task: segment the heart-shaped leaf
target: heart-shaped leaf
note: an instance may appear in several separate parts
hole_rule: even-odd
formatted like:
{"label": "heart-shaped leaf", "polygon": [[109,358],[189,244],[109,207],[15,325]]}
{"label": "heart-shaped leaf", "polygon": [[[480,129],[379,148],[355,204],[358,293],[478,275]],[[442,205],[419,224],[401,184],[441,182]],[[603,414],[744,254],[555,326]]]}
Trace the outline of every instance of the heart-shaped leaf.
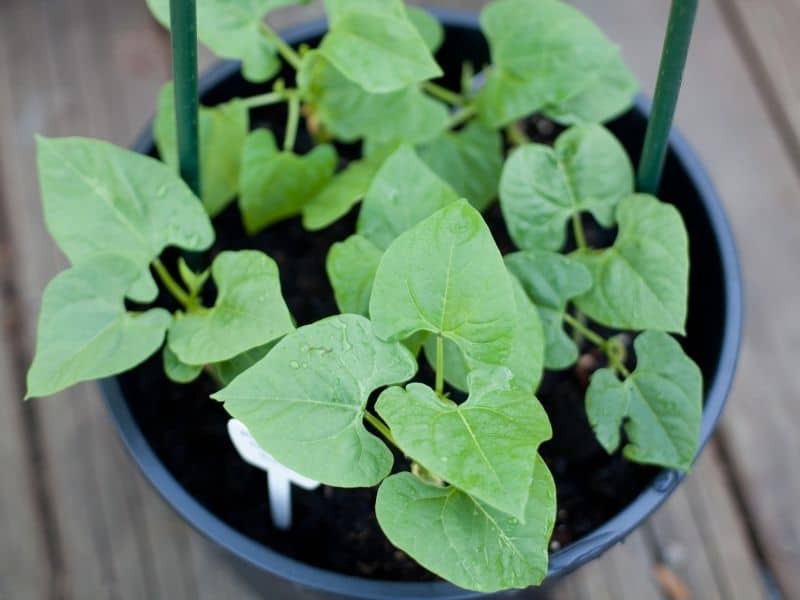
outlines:
{"label": "heart-shaped leaf", "polygon": [[362,316],[340,314],[300,328],[283,339],[261,360],[212,397],[225,402],[226,411],[245,424],[259,445],[287,467],[309,478],[337,487],[358,487],[375,485],[390,473],[393,461],[392,454],[382,441],[368,432],[363,423],[368,396],[377,388],[406,381],[416,373],[416,360],[402,344],[382,341],[375,336],[371,323]]}
{"label": "heart-shaped leaf", "polygon": [[212,265],[212,275],[218,290],[215,307],[177,315],[170,328],[169,335],[169,346],[181,362],[188,365],[203,365],[228,360],[248,350],[269,342],[293,330],[291,315],[282,297],[278,268],[273,260],[259,251],[224,251],[217,256]]}
{"label": "heart-shaped leaf", "polygon": [[419,158],[410,146],[402,145],[391,155],[385,161],[373,180],[363,201],[356,228],[357,232],[381,249],[387,248],[397,236],[431,215],[441,208],[455,201],[458,197],[451,187],[430,170]]}
{"label": "heart-shaped leaf", "polygon": [[214,231],[201,203],[174,171],[159,161],[98,140],[79,138],[50,139],[37,137],[38,166],[45,220],[49,231],[61,249],[74,265],[98,254],[122,254],[139,267],[139,275],[128,292],[128,297],[139,302],[152,302],[157,294],[157,287],[149,271],[149,265],[167,246],[174,245],[186,250],[199,251],[207,249],[214,240]]}
{"label": "heart-shaped leaf", "polygon": [[479,213],[465,199],[449,204],[398,237],[385,252],[377,272],[370,304],[370,311],[377,335],[383,339],[402,340],[417,331],[428,331],[454,341],[469,359],[488,364],[502,364],[511,352],[516,310],[511,282],[491,233]]}
{"label": "heart-shaped leaf", "polygon": [[[266,81],[276,73],[280,67],[276,46],[263,24],[264,17],[273,10],[285,6],[306,4],[309,0],[197,0],[197,34],[199,40],[220,57],[242,61],[242,72],[247,79],[256,82]],[[164,27],[169,27],[170,21],[169,0],[147,0],[148,6],[155,17]]]}
{"label": "heart-shaped leaf", "polygon": [[369,316],[369,303],[374,279],[383,252],[368,240],[362,236],[356,234],[350,236],[344,241],[333,244],[329,251],[326,262],[326,270],[332,286],[337,305],[342,313],[351,313]]}
{"label": "heart-shaped leaf", "polygon": [[336,174],[325,187],[302,208],[303,220],[303,226],[308,230],[315,231],[327,227],[349,212],[352,207],[364,197],[381,163],[374,160],[353,161],[342,171]]}
{"label": "heart-shaped leaf", "polygon": [[549,369],[563,369],[574,363],[578,355],[578,350],[574,342],[563,329],[563,320],[566,309],[567,302],[590,289],[592,285],[591,273],[579,262],[571,258],[555,253],[528,250],[510,254],[505,257],[506,265],[513,275],[519,280],[528,296],[539,310],[545,341],[545,353],[544,366]]}
{"label": "heart-shaped leaf", "polygon": [[[201,178],[202,183],[201,196],[207,211],[212,217],[220,213],[238,194],[242,151],[249,127],[248,108],[240,101],[235,99],[229,102],[211,108],[201,107],[199,113],[199,127]],[[159,108],[154,123],[154,133],[160,156],[163,161],[177,170],[178,166],[177,135],[174,101],[174,87],[171,82],[163,86],[159,98]]]}
{"label": "heart-shaped leaf", "polygon": [[683,351],[679,344],[666,333],[649,331],[638,336],[634,342],[637,361],[636,370],[622,383],[610,369],[601,369],[592,376],[586,399],[587,414],[598,439],[608,452],[616,451],[620,443],[619,427],[623,425],[628,441],[623,450],[625,457],[632,461],[685,470],[690,468],[698,448],[702,410],[702,375],[698,367]]}
{"label": "heart-shaped leaf", "polygon": [[627,67],[618,51],[604,68],[593,73],[586,88],[573,96],[555,105],[545,107],[543,111],[546,116],[559,123],[566,125],[584,122],[604,123],[626,112],[632,105],[639,86],[637,80]]}
{"label": "heart-shaped leaf", "polygon": [[169,347],[166,343],[162,352],[162,362],[165,373],[170,380],[176,383],[183,384],[189,383],[197,379],[203,371],[203,365],[188,365],[182,362]]}
{"label": "heart-shaped leaf", "polygon": [[311,52],[305,57],[298,75],[298,82],[312,115],[334,135],[342,141],[354,141],[367,136],[375,142],[383,143],[395,141],[413,143],[430,141],[445,129],[448,117],[448,111],[446,106],[424,94],[416,83],[387,93],[370,93],[343,75],[327,60],[317,52]]}
{"label": "heart-shaped leaf", "polygon": [[127,290],[141,275],[140,266],[123,256],[106,254],[88,257],[79,264],[57,275],[48,285],[44,292],[37,333],[36,353],[27,377],[27,397],[48,396],[79,382],[113,375],[127,370],[141,363],[160,347],[171,318],[168,312],[162,309],[152,309],[144,313],[127,312],[124,299]]}
{"label": "heart-shaped leaf", "polygon": [[438,487],[422,482],[412,474],[402,473],[391,476],[384,481],[378,491],[376,513],[381,528],[391,542],[429,570],[463,588],[488,593],[510,588],[523,588],[541,583],[547,573],[549,540],[555,523],[556,507],[555,483],[545,463],[538,457],[523,521],[497,511],[454,487]]}
{"label": "heart-shaped leaf", "polygon": [[473,121],[460,131],[444,133],[419,151],[421,159],[437,174],[450,184],[459,196],[467,199],[479,210],[485,209],[497,195],[503,161],[503,145],[500,133],[477,121]]}
{"label": "heart-shaped leaf", "polygon": [[[517,312],[516,322],[510,355],[504,364],[514,375],[514,382],[517,387],[534,394],[541,380],[544,366],[545,339],[538,310],[529,298],[518,280],[511,276]],[[443,367],[445,380],[452,386],[461,391],[467,391],[467,377],[471,370],[482,367],[479,363],[470,365],[457,345],[449,340],[444,340],[443,349]],[[435,336],[429,336],[424,345],[425,356],[432,368],[436,369],[437,341]]]}
{"label": "heart-shaped leaf", "polygon": [[633,171],[625,150],[614,136],[600,125],[588,124],[573,127],[559,136],[553,148],[537,144],[526,145],[515,150],[509,158],[503,170],[500,186],[501,207],[512,238],[519,248],[557,250],[563,246],[566,236],[566,224],[574,215],[587,210],[602,224],[608,227],[614,223],[614,211],[619,200],[633,191]]}
{"label": "heart-shaped leaf", "polygon": [[488,5],[481,13],[481,27],[490,44],[493,65],[477,97],[478,110],[484,120],[493,127],[503,126],[548,106],[557,106],[589,87],[595,73],[606,68],[617,49],[606,37],[600,29],[576,9],[558,0],[499,0]]}
{"label": "heart-shaped leaf", "polygon": [[606,326],[619,329],[640,330],[648,329],[684,333],[687,308],[689,260],[688,251],[688,237],[681,215],[673,206],[659,201],[654,197],[640,194],[629,196],[620,201],[617,212],[619,232],[613,246],[600,252],[589,251],[574,254],[592,273],[594,286],[575,300],[578,308],[594,320]]}
{"label": "heart-shaped leaf", "polygon": [[301,213],[305,205],[327,185],[333,175],[337,159],[335,150],[329,145],[316,146],[308,155],[300,156],[288,151],[280,151],[271,132],[263,128],[251,133],[247,138],[244,149],[240,188],[241,192],[239,201],[245,227],[250,234],[254,234],[269,225]]}
{"label": "heart-shaped leaf", "polygon": [[[329,32],[323,39],[318,51],[347,78],[368,92],[378,94],[397,91],[415,83],[440,76],[442,72],[432,56],[421,34],[410,20],[402,5],[399,13],[396,8],[396,3],[376,2],[368,3],[358,2],[356,6],[350,6],[331,15]],[[351,4],[339,2],[339,6]]]}
{"label": "heart-shaped leaf", "polygon": [[444,480],[484,502],[523,521],[534,468],[534,462],[539,445],[551,437],[552,433],[547,415],[531,392],[504,386],[477,387],[470,376],[470,397],[461,406],[439,397],[432,389],[422,384],[413,383],[404,388],[392,387],[382,393],[376,405],[377,411],[389,426],[396,441],[405,453]]}

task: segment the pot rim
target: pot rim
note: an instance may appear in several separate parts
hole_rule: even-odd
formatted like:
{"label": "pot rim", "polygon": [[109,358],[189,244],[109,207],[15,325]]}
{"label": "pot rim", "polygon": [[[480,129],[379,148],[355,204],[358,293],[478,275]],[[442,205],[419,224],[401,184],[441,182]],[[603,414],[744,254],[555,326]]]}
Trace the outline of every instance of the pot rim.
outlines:
{"label": "pot rim", "polygon": [[[445,598],[456,600],[479,597],[480,593],[464,590],[446,582],[403,582],[367,579],[333,572],[289,558],[235,530],[209,511],[187,492],[169,472],[148,444],[131,413],[116,377],[99,381],[107,408],[125,446],[146,477],[167,503],[197,530],[234,555],[259,569],[301,585],[332,593],[373,600],[407,598]],[[697,156],[683,136],[673,128],[669,138],[670,147],[697,192],[711,225],[710,231],[720,251],[723,275],[725,320],[722,336],[722,346],[714,377],[708,382],[702,418],[699,456],[720,418],[733,380],[741,342],[744,310],[741,272],[731,228],[711,179]],[[566,575],[625,539],[668,498],[684,477],[684,473],[664,468],[637,498],[619,513],[590,534],[551,554],[547,581]],[[224,61],[215,65],[200,78],[200,96],[205,95],[240,70],[238,61]],[[295,26],[280,33],[288,43],[295,44],[323,34],[328,26],[323,19]],[[471,12],[440,9],[431,11],[445,26],[476,29],[479,25],[478,16]],[[136,151],[147,154],[154,146],[150,121],[132,148]],[[648,117],[651,103],[644,95],[638,95],[634,109]]]}

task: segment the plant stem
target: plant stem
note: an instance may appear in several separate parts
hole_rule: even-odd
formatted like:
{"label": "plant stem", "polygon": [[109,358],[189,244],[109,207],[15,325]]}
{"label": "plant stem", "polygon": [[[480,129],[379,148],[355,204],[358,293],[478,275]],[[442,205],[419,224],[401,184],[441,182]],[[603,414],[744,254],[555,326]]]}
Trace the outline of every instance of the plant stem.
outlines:
{"label": "plant stem", "polygon": [[431,81],[426,81],[422,83],[422,89],[429,94],[445,102],[454,106],[461,106],[465,104],[465,98],[460,94],[452,91]]}
{"label": "plant stem", "polygon": [[531,140],[521,127],[519,123],[512,123],[506,127],[505,132],[509,143],[515,146],[519,146],[531,143]]}
{"label": "plant stem", "polygon": [[286,90],[279,92],[271,92],[254,96],[240,101],[246,108],[250,109],[275,104],[286,101],[289,93],[296,90]]}
{"label": "plant stem", "polygon": [[387,441],[402,451],[392,435],[390,430],[386,424],[376,416],[368,411],[364,411],[365,419],[378,431],[382,434]]}
{"label": "plant stem", "polygon": [[639,190],[645,193],[656,194],[660,183],[667,150],[669,133],[674,116],[698,5],[698,0],[673,0],[662,52],[658,78],[651,112],[638,170],[637,181]]}
{"label": "plant stem", "polygon": [[170,0],[171,43],[172,47],[173,72],[179,165],[180,175],[199,198],[201,193],[198,117],[199,107],[197,61],[197,24],[195,0]]}
{"label": "plant stem", "polygon": [[298,92],[291,92],[288,97],[289,107],[284,143],[284,151],[291,151],[294,147],[296,140],[300,117],[300,100]]}
{"label": "plant stem", "polygon": [[461,108],[451,116],[446,125],[447,129],[453,129],[467,121],[477,114],[477,108],[473,105],[466,105]]}
{"label": "plant stem", "polygon": [[607,345],[605,339],[580,321],[568,313],[564,313],[564,321],[595,345],[605,350]]}
{"label": "plant stem", "polygon": [[299,54],[280,37],[270,26],[265,23],[261,23],[261,32],[267,37],[271,44],[275,46],[281,56],[296,70],[300,67],[302,60]]}
{"label": "plant stem", "polygon": [[572,224],[575,238],[577,246],[579,249],[583,250],[588,248],[584,229],[582,221],[579,213],[572,213]]}
{"label": "plant stem", "polygon": [[568,313],[564,313],[564,321],[588,340],[596,346],[605,352],[611,366],[625,377],[630,376],[630,372],[621,361],[618,355],[613,352],[610,348],[610,341],[602,337],[580,321]]}
{"label": "plant stem", "polygon": [[195,306],[195,301],[171,275],[159,258],[156,258],[152,263],[153,268],[161,281],[170,293],[183,307],[188,309]]}
{"label": "plant stem", "polygon": [[436,340],[436,361],[435,384],[435,391],[438,397],[442,397],[444,392],[444,341],[442,335],[438,334]]}

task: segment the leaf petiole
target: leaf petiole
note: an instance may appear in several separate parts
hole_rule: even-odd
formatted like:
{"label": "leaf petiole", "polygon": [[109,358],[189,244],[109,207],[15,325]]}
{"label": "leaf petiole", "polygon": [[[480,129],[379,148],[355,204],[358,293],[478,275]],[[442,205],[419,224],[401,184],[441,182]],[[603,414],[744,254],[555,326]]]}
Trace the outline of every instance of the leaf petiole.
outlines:
{"label": "leaf petiole", "polygon": [[522,146],[531,143],[531,140],[519,123],[512,123],[506,127],[505,132],[509,143],[515,146]]}
{"label": "leaf petiole", "polygon": [[296,70],[300,67],[302,60],[299,54],[290,46],[268,25],[262,22],[261,25],[261,32],[278,51],[281,56]]}
{"label": "leaf petiole", "polygon": [[477,108],[473,105],[466,105],[461,108],[450,117],[446,125],[446,129],[453,129],[466,122],[477,114]]}
{"label": "leaf petiole", "polygon": [[390,430],[386,424],[380,419],[369,411],[365,411],[364,416],[367,422],[373,426],[378,431],[382,434],[384,438],[397,448],[402,451],[392,435]]}
{"label": "leaf petiole", "polygon": [[629,370],[625,367],[619,347],[619,343],[612,339],[605,339],[580,321],[568,313],[565,313],[563,318],[566,323],[588,340],[596,346],[604,351],[608,359],[610,365],[624,377],[630,376]]}
{"label": "leaf petiole", "polygon": [[456,92],[450,90],[431,81],[426,81],[421,84],[422,90],[434,97],[454,106],[463,106],[466,102],[464,96]]}
{"label": "leaf petiole", "polygon": [[288,115],[284,143],[283,147],[285,151],[291,151],[295,145],[300,117],[300,99],[299,95],[295,90],[288,93]]}
{"label": "leaf petiole", "polygon": [[436,340],[436,368],[435,393],[441,398],[443,397],[444,387],[444,341],[442,335],[438,334]]}
{"label": "leaf petiole", "polygon": [[154,270],[165,287],[175,299],[185,308],[189,309],[196,306],[196,299],[192,298],[176,280],[171,275],[159,258],[155,258],[152,263]]}
{"label": "leaf petiole", "polygon": [[584,229],[580,214],[576,212],[571,216],[573,231],[578,249],[583,250],[588,248]]}
{"label": "leaf petiole", "polygon": [[280,103],[286,101],[289,96],[289,92],[293,92],[295,90],[284,90],[280,91],[275,91],[250,97],[240,101],[247,109],[251,109]]}

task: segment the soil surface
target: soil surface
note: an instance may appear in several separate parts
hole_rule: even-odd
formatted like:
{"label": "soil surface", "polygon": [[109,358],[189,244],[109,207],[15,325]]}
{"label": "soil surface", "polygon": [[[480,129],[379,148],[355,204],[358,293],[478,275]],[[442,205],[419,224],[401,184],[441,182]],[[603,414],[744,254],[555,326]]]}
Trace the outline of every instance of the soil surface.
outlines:
{"label": "soil surface", "polygon": [[[233,447],[225,430],[228,417],[221,405],[208,397],[217,389],[211,378],[202,377],[190,385],[176,385],[165,379],[159,355],[120,379],[133,414],[152,448],[177,480],[209,510],[238,531],[282,553],[315,566],[367,578],[420,581],[436,578],[388,543],[373,514],[376,489],[345,490],[323,486],[311,492],[293,488],[293,529],[287,533],[272,528],[268,510],[266,474],[244,462]],[[617,455],[609,456],[596,442],[585,415],[584,397],[590,371],[603,365],[603,359],[586,348],[575,369],[546,373],[538,395],[552,422],[555,437],[540,449],[554,476],[558,493],[558,517],[550,550],[556,550],[584,536],[617,514],[650,483],[658,470],[629,463]],[[257,248],[268,253],[279,264],[284,297],[299,326],[338,313],[325,270],[325,258],[331,245],[353,233],[357,209],[322,232],[305,232],[298,219],[284,221],[251,239],[244,234],[237,209],[233,206],[216,219],[218,238],[211,255],[223,249]],[[485,215],[503,253],[514,250],[496,204]],[[550,141],[558,132],[550,123],[530,122],[527,133],[538,141]],[[599,246],[614,237],[587,220],[587,235]],[[432,372],[423,359],[419,380],[432,382]],[[409,468],[404,456],[396,455],[396,470]],[[175,256],[166,256],[165,264],[174,264]],[[356,149],[340,148],[346,156]],[[213,303],[213,289],[205,300]],[[170,302],[164,297],[161,302],[169,308]]]}

